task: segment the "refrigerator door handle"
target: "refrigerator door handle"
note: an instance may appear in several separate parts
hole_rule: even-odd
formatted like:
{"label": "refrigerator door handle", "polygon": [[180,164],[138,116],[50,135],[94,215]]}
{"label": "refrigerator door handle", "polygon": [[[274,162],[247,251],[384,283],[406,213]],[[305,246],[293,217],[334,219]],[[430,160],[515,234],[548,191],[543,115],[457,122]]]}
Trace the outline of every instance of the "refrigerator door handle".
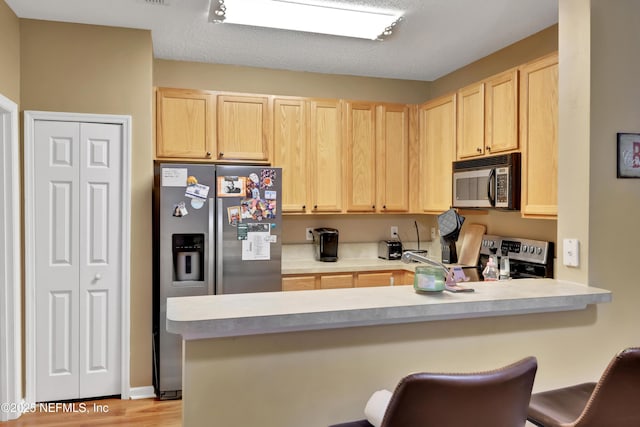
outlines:
{"label": "refrigerator door handle", "polygon": [[216,263],[216,279],[215,294],[224,294],[223,273],[223,218],[223,200],[219,197],[217,200],[217,214],[216,241],[217,246],[215,259]]}
{"label": "refrigerator door handle", "polygon": [[208,294],[212,296],[215,292],[215,278],[214,274],[215,264],[214,262],[215,258],[215,226],[214,222],[215,214],[215,199],[209,197],[208,228],[208,242],[207,267],[208,271],[207,276],[207,280]]}

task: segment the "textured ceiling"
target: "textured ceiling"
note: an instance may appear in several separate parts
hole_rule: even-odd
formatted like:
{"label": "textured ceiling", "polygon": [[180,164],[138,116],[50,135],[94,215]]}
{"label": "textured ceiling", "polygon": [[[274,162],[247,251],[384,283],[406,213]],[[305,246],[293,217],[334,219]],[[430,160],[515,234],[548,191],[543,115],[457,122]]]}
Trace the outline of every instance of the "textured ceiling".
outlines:
{"label": "textured ceiling", "polygon": [[325,1],[350,6],[359,5],[404,11],[405,18],[393,35],[383,42],[226,24],[211,24],[207,19],[210,0],[164,0],[167,5],[155,5],[142,0],[4,0],[20,18],[26,18],[147,29],[151,30],[155,58],[218,63],[301,71],[431,81],[558,22],[558,0],[359,0]]}

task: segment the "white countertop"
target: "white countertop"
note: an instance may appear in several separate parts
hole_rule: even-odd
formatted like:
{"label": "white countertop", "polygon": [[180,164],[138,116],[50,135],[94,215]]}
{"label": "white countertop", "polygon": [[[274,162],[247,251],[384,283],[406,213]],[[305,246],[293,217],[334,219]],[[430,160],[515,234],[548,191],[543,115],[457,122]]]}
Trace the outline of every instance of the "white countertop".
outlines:
{"label": "white countertop", "polygon": [[282,275],[293,274],[332,273],[368,271],[399,270],[405,270],[414,271],[416,266],[421,264],[417,263],[406,264],[398,260],[387,260],[376,258],[341,258],[334,262],[327,262],[317,261],[313,259],[295,259],[282,261]]}
{"label": "white countertop", "polygon": [[501,282],[477,282],[464,284],[476,289],[471,293],[451,293],[417,294],[411,286],[401,286],[240,294],[216,295],[172,298],[167,299],[167,331],[181,335],[186,340],[322,329],[442,320],[584,309],[587,305],[610,302],[612,298],[610,291],[576,283],[551,279],[521,279]]}

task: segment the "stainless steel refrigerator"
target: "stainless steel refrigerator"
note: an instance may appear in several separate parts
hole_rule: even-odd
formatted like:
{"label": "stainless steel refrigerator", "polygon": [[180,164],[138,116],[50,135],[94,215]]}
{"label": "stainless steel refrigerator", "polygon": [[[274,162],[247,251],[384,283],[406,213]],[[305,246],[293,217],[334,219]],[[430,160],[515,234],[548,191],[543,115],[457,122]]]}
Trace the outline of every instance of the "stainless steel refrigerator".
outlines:
{"label": "stainless steel refrigerator", "polygon": [[166,301],[168,297],[276,291],[281,291],[281,169],[262,166],[228,166],[197,164],[159,163],[155,165],[154,206],[154,315],[153,327],[154,385],[157,395],[162,399],[180,398],[182,382],[182,355],[181,336],[166,332]]}

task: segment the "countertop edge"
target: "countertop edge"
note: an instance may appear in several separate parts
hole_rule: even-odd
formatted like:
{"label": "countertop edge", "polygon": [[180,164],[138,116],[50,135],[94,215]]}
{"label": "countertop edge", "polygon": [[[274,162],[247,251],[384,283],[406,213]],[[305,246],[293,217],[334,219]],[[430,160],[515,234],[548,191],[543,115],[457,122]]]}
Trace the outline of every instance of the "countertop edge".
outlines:
{"label": "countertop edge", "polygon": [[[409,323],[429,321],[515,315],[536,313],[581,310],[592,304],[609,303],[612,299],[612,293],[607,290],[574,283],[548,279],[546,286],[553,292],[533,294],[524,290],[518,296],[519,288],[513,285],[502,297],[498,292],[494,298],[489,291],[479,300],[470,300],[463,294],[446,294],[448,299],[442,302],[430,297],[410,299],[410,303],[402,302],[396,305],[388,303],[378,307],[374,302],[371,307],[363,305],[356,308],[341,308],[340,301],[334,302],[328,298],[348,297],[366,298],[369,289],[374,298],[379,298],[374,288],[352,288],[332,291],[298,291],[312,294],[298,294],[308,299],[314,293],[320,299],[324,298],[331,302],[328,309],[298,307],[290,312],[258,315],[229,315],[224,318],[207,318],[206,314],[198,318],[182,319],[180,314],[189,309],[187,304],[199,301],[174,298],[168,299],[167,331],[182,335],[184,340],[192,340],[300,331]],[[406,298],[415,298],[407,294],[414,292],[411,286],[398,286],[386,292]],[[258,297],[258,303],[267,306],[268,300],[279,299],[286,302],[292,293]],[[233,296],[238,301],[244,299],[253,303],[256,299],[247,294]],[[553,289],[554,285],[561,285],[563,290]],[[207,301],[199,300],[206,306]]]}

